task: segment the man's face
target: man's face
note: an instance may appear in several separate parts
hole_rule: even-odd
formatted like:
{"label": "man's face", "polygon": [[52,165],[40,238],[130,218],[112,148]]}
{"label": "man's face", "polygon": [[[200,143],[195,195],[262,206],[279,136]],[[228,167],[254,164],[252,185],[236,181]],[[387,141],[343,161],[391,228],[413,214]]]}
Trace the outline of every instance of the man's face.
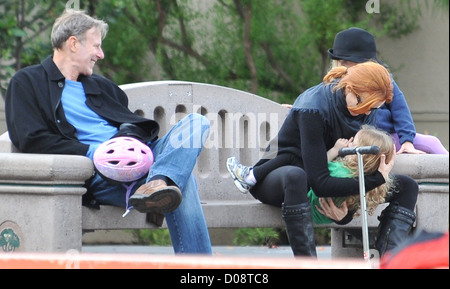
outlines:
{"label": "man's face", "polygon": [[103,59],[104,55],[103,51],[101,47],[102,43],[102,39],[100,31],[94,27],[87,31],[85,35],[85,40],[79,43],[78,49],[75,54],[75,61],[77,64],[79,75],[92,76],[94,67],[97,61]]}

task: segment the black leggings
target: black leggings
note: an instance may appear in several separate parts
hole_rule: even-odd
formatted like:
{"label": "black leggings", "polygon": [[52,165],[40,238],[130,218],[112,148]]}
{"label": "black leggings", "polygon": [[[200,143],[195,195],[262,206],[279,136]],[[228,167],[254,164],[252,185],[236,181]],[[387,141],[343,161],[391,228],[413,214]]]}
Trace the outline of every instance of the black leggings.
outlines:
{"label": "black leggings", "polygon": [[[252,195],[263,203],[279,207],[284,203],[286,205],[297,205],[303,203],[308,202],[307,193],[309,189],[308,185],[306,172],[301,168],[297,166],[284,166],[276,169],[271,172],[251,190]],[[395,175],[395,179],[394,188],[387,198],[385,202],[396,202],[401,206],[413,211],[417,200],[418,192],[418,185],[414,179],[404,175]]]}
{"label": "black leggings", "polygon": [[262,162],[258,162],[253,168],[253,173],[255,177],[257,182],[264,179],[268,175],[273,171],[281,167],[286,166],[295,166],[302,167],[300,160],[292,154],[287,153],[277,155],[274,159],[265,160]]}

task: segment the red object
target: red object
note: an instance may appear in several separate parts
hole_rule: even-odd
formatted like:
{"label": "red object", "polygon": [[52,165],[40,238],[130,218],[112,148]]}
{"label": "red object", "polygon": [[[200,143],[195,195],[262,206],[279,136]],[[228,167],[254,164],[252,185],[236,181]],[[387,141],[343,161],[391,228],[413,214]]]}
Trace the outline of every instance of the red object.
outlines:
{"label": "red object", "polygon": [[385,254],[382,258],[380,264],[380,269],[449,269],[449,232],[444,234],[440,233],[430,233],[423,231],[407,241],[404,245]]}

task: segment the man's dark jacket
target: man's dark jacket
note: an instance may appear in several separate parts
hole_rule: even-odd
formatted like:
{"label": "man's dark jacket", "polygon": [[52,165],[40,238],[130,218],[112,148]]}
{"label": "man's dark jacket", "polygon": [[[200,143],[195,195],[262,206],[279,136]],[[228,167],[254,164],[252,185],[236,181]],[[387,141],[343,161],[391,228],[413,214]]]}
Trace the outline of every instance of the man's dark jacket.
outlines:
{"label": "man's dark jacket", "polygon": [[[61,101],[61,98],[65,83],[65,78],[60,71],[50,56],[40,64],[25,68],[16,73],[11,80],[6,94],[5,105],[6,119],[9,135],[12,142],[21,152],[30,153],[44,153],[57,154],[86,155],[89,146],[78,141],[76,130],[66,119]],[[95,74],[89,77],[82,76],[77,80],[82,82],[87,98],[86,105],[118,129],[122,123],[130,123],[136,125],[146,132],[144,141],[151,141],[156,139],[159,131],[159,126],[157,122],[139,116],[131,112],[128,108],[128,99],[125,93],[113,82],[101,76]]]}

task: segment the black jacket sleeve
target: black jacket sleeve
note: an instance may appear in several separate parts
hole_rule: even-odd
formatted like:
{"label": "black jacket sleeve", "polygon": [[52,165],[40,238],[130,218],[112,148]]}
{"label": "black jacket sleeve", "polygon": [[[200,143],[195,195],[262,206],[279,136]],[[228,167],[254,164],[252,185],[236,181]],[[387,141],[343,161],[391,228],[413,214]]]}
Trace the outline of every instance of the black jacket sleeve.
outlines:
{"label": "black jacket sleeve", "polygon": [[[308,182],[318,197],[344,197],[359,194],[359,183],[357,178],[339,178],[331,177],[328,169],[327,154],[327,148],[324,136],[327,128],[322,119],[318,113],[302,113],[300,112],[296,114],[296,123],[300,132],[302,158],[305,170],[308,178]],[[365,176],[365,187],[367,191],[371,190],[385,183],[384,177],[378,171],[372,175]]]}
{"label": "black jacket sleeve", "polygon": [[347,215],[340,221],[335,221],[336,224],[341,225],[345,225],[349,223],[353,220],[353,216],[355,213],[355,211],[349,211]]}

